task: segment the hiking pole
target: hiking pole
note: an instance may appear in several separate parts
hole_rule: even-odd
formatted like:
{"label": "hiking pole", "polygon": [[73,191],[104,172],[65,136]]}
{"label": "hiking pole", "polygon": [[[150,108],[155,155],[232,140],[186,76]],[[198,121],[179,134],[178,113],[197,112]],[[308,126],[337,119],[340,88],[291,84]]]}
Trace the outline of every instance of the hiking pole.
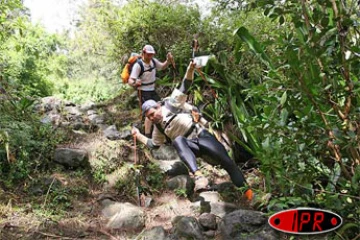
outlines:
{"label": "hiking pole", "polygon": [[138,205],[141,206],[141,197],[140,176],[140,172],[137,168],[137,166],[136,166],[138,162],[137,153],[137,139],[136,134],[133,134],[134,152],[134,168],[135,176],[136,192]]}
{"label": "hiking pole", "polygon": [[199,43],[197,39],[193,39],[192,44],[192,59],[196,58],[195,57],[195,51],[198,51],[199,45]]}
{"label": "hiking pole", "polygon": [[173,74],[173,86],[174,86],[176,81],[176,77],[178,74],[175,64],[174,60],[175,59],[171,58],[170,61],[173,68],[174,69]]}
{"label": "hiking pole", "polygon": [[137,139],[136,134],[133,135],[134,149],[134,163],[136,166],[137,162]]}
{"label": "hiking pole", "polygon": [[139,102],[140,116],[140,122],[142,119],[142,101],[141,90],[139,89],[137,89],[138,93]]}

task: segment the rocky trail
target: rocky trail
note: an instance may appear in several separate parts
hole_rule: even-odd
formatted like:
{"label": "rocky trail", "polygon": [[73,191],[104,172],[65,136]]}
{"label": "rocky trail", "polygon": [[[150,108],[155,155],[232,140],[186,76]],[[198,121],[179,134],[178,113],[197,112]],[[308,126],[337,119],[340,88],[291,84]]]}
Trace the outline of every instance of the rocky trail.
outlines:
{"label": "rocky trail", "polygon": [[[167,145],[151,152],[139,143],[135,148],[130,129],[132,122],[140,122],[136,105],[132,108],[131,99],[119,98],[105,104],[88,103],[80,106],[59,100],[53,97],[47,97],[38,104],[37,111],[43,113],[42,122],[52,124],[54,129],[54,138],[60,131],[65,140],[55,149],[53,162],[46,175],[29,176],[30,182],[21,188],[2,190],[0,200],[4,204],[0,212],[2,219],[0,226],[0,238],[5,240],[20,239],[142,239],[150,240],[185,239],[280,239],[281,235],[269,227],[266,214],[260,211],[263,204],[269,200],[270,195],[257,196],[258,202],[247,202],[243,196],[241,190],[235,188],[225,171],[199,161],[202,172],[209,178],[212,188],[208,191],[193,193],[194,183],[193,178],[172,147]],[[261,174],[253,167],[244,171],[248,181],[255,189],[261,189],[262,181]],[[138,192],[142,193],[139,199]]]}

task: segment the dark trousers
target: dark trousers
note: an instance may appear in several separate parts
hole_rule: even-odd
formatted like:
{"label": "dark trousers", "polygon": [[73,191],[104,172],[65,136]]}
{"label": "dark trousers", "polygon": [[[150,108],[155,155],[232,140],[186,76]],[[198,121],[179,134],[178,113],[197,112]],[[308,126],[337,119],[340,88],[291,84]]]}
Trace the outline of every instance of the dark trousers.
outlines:
{"label": "dark trousers", "polygon": [[[200,157],[204,156],[209,157],[214,160],[216,165],[219,165],[227,171],[233,183],[238,187],[244,186],[246,182],[244,177],[242,173],[238,167],[235,163],[229,156],[226,150],[222,144],[211,134],[207,130],[203,130],[196,139],[188,139],[182,136],[178,136],[173,142],[173,145],[177,151],[182,161],[185,162],[190,169],[193,173],[198,170],[196,162],[196,157]],[[213,165],[213,162],[208,162]]]}
{"label": "dark trousers", "polygon": [[161,100],[161,99],[156,92],[157,91],[146,91],[138,90],[138,95],[140,102],[141,105],[146,101],[151,99],[157,102]]}

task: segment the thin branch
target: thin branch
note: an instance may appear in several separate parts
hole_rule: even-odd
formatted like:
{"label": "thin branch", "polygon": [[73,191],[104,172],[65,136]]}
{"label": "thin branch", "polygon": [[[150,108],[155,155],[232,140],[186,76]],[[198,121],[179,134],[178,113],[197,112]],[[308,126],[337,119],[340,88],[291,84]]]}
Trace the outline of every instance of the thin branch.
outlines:
{"label": "thin branch", "polygon": [[49,195],[50,189],[51,189],[53,184],[55,180],[55,178],[53,178],[51,183],[48,189],[44,202],[42,207],[44,210],[47,200],[47,199]]}
{"label": "thin branch", "polygon": [[41,234],[42,235],[47,237],[58,238],[64,240],[71,240],[76,239],[78,238],[74,238],[61,236],[56,235],[42,232],[37,231],[37,233]]}
{"label": "thin branch", "polygon": [[332,150],[336,160],[340,165],[342,171],[346,179],[351,179],[351,176],[347,169],[344,166],[341,159],[342,159],[339,146],[333,143],[333,141],[335,138],[334,132],[331,128],[329,123],[326,118],[324,113],[321,110],[319,106],[306,86],[305,82],[303,79],[303,75],[299,76],[299,81],[301,85],[302,85],[305,92],[311,102],[316,109],[325,125],[329,138],[328,145],[328,147]]}
{"label": "thin branch", "polygon": [[[307,27],[308,30],[310,30],[311,27],[309,19],[307,12],[306,5],[306,0],[302,0],[301,3],[302,7],[303,15],[305,19],[305,23]],[[309,35],[311,39],[311,32],[309,31]]]}
{"label": "thin branch", "polygon": [[360,234],[359,234],[354,238],[351,240],[355,240],[360,239]]}

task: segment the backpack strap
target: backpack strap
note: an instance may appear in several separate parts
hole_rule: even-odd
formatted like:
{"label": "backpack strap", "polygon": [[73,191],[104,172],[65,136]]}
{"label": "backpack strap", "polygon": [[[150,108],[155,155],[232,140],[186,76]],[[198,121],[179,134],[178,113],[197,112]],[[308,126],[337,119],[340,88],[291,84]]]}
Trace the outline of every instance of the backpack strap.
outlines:
{"label": "backpack strap", "polygon": [[166,136],[165,130],[167,127],[177,115],[178,114],[174,114],[166,123],[163,129],[163,127],[162,127],[160,123],[155,124],[158,129],[166,138],[167,142],[169,142],[170,144],[171,140],[167,135]]}
{"label": "backpack strap", "polygon": [[171,140],[166,134],[160,123],[158,123],[154,125],[158,128],[158,129],[165,137],[167,142],[171,143]]}
{"label": "backpack strap", "polygon": [[[145,70],[143,62],[140,56],[137,60],[137,62],[140,66],[141,70],[139,76],[139,77],[142,76],[143,73],[146,72],[150,72],[156,68],[156,63],[154,59],[151,59],[153,64],[153,66],[146,70]],[[151,82],[150,84],[146,84],[148,85],[152,84]]]}
{"label": "backpack strap", "polygon": [[154,84],[156,81],[157,80],[147,83],[141,83],[141,86],[145,86]]}

